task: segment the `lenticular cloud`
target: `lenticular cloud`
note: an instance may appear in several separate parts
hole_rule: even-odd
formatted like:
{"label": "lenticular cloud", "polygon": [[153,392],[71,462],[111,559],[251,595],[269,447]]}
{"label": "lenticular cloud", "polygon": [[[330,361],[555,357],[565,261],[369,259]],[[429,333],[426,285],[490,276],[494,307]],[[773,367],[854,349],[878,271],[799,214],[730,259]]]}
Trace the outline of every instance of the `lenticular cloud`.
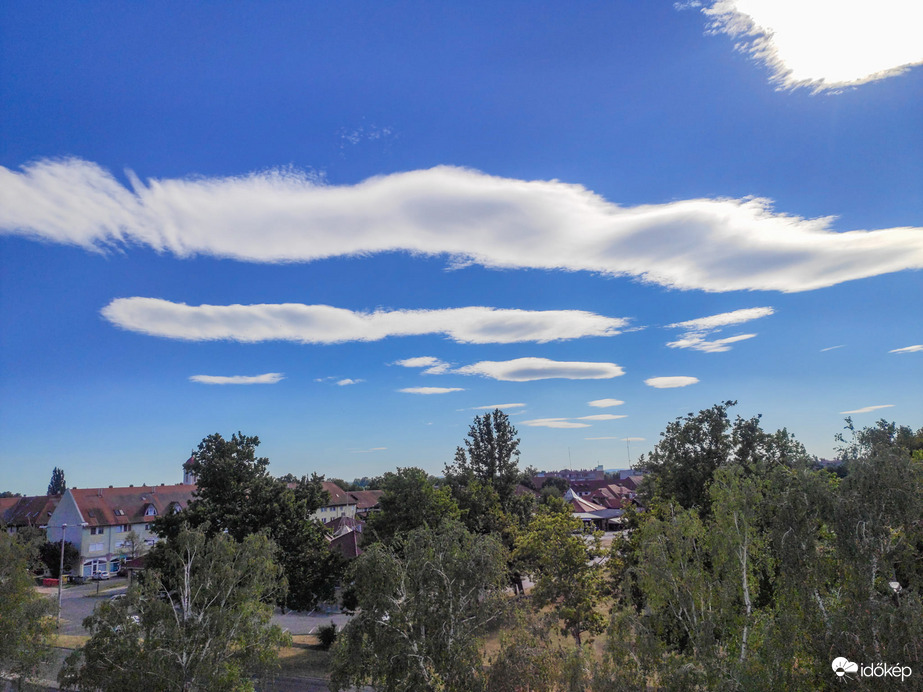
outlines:
{"label": "lenticular cloud", "polygon": [[696,199],[626,208],[610,202],[579,185],[550,181],[527,181],[496,177],[471,170],[445,166],[378,177],[350,186],[326,186],[297,171],[276,171],[231,178],[147,180],[130,177],[130,189],[94,163],[72,159],[32,163],[19,172],[0,167],[0,232],[99,250],[140,244],[181,257],[205,255],[255,262],[304,262],[338,256],[360,256],[390,251],[449,257],[454,264],[476,263],[487,267],[556,269],[632,277],[670,287],[711,291],[755,290],[804,291],[886,273],[923,267],[923,228],[903,228],[833,232],[830,218],[806,219],[774,212],[765,199]]}

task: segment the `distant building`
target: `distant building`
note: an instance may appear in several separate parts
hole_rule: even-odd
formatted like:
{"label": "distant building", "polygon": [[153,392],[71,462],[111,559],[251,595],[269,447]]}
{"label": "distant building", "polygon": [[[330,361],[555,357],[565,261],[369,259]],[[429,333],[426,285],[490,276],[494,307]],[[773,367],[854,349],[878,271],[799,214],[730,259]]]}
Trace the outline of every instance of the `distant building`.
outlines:
{"label": "distant building", "polygon": [[61,495],[42,495],[34,496],[7,498],[0,499],[0,518],[9,533],[15,533],[27,527],[44,528],[49,522],[54,511],[61,499]]}

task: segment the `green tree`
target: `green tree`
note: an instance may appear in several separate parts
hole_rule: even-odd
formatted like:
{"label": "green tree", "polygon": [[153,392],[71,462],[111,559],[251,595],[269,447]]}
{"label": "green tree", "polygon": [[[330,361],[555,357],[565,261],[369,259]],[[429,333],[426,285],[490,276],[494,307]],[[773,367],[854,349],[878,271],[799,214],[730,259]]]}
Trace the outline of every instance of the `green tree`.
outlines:
{"label": "green tree", "polygon": [[471,534],[455,521],[444,521],[437,529],[425,526],[397,538],[394,545],[375,544],[355,561],[350,571],[360,610],[337,637],[330,686],[335,690],[369,684],[381,692],[425,691],[466,692],[478,689],[482,682],[481,640],[489,625],[501,617],[506,599],[501,593],[506,581],[506,551],[495,537]]}
{"label": "green tree", "polygon": [[31,676],[50,651],[50,637],[54,627],[53,615],[55,608],[54,602],[36,593],[29,572],[30,548],[16,536],[0,531],[0,636],[0,674],[15,679],[19,687]]}
{"label": "green tree", "polygon": [[602,568],[597,560],[602,554],[598,535],[581,535],[581,521],[574,517],[566,506],[557,511],[541,508],[518,540],[513,559],[535,578],[532,597],[537,607],[541,608],[550,605],[555,615],[563,624],[563,630],[573,638],[579,648],[582,643],[583,633],[597,634],[603,630],[605,621],[598,609],[604,596],[604,581]]}
{"label": "green tree", "polygon": [[303,477],[299,482],[273,478],[268,472],[269,460],[256,454],[260,439],[238,433],[227,440],[217,433],[203,439],[193,457],[193,469],[197,476],[197,492],[185,512],[160,517],[155,523],[155,530],[162,536],[176,536],[184,524],[201,528],[211,535],[225,532],[240,542],[254,533],[266,532],[278,547],[278,558],[289,584],[283,606],[298,610],[310,610],[318,601],[331,598],[343,569],[341,557],[329,549],[324,529],[311,515],[330,499],[323,489],[321,476]]}
{"label": "green tree", "polygon": [[508,416],[499,409],[476,417],[470,427],[463,447],[458,447],[453,464],[446,466],[445,472],[447,480],[454,486],[465,486],[476,480],[493,488],[496,492],[503,507],[512,498],[515,487],[519,479],[518,463],[520,442],[516,429],[510,422]]}
{"label": "green tree", "polygon": [[273,560],[274,547],[265,535],[249,535],[240,544],[224,533],[210,536],[203,532],[182,529],[175,537],[152,548],[162,569],[147,572],[143,586],[132,586],[125,598],[102,602],[83,625],[92,634],[86,645],[68,656],[59,675],[59,683],[72,689],[104,692],[140,689],[162,692],[185,690],[241,692],[254,689],[253,676],[266,676],[275,665],[279,647],[290,642],[290,637],[271,622],[272,608],[269,604],[280,584],[281,570]]}
{"label": "green tree", "polygon": [[63,494],[66,490],[66,484],[64,471],[56,466],[53,470],[52,475],[47,490],[47,495],[58,495]]}
{"label": "green tree", "polygon": [[146,552],[147,546],[136,531],[131,530],[122,539],[119,551],[124,560],[133,560],[139,557]]}
{"label": "green tree", "polygon": [[396,537],[426,525],[432,527],[438,526],[445,519],[459,519],[459,509],[447,487],[437,487],[432,478],[422,469],[410,467],[385,473],[381,482],[382,495],[379,501],[381,511],[374,513],[367,522],[366,535],[385,542],[392,542]]}
{"label": "green tree", "polygon": [[[61,542],[48,542],[46,541],[39,546],[39,555],[42,563],[51,573],[52,577],[57,578],[60,576],[61,559]],[[69,542],[64,542],[64,568],[65,572],[70,571],[77,562],[80,556],[78,548]]]}

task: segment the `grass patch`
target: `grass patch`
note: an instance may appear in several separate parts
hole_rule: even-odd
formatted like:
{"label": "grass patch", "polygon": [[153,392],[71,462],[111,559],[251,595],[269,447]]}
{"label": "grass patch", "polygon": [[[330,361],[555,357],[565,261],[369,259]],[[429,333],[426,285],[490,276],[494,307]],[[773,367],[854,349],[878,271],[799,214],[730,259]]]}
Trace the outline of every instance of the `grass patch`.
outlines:
{"label": "grass patch", "polygon": [[74,649],[84,646],[89,639],[89,635],[70,635],[58,634],[53,636],[52,646],[59,648]]}
{"label": "grass patch", "polygon": [[318,638],[314,635],[294,635],[292,647],[283,647],[279,653],[279,674],[296,677],[328,678],[332,653],[321,648]]}

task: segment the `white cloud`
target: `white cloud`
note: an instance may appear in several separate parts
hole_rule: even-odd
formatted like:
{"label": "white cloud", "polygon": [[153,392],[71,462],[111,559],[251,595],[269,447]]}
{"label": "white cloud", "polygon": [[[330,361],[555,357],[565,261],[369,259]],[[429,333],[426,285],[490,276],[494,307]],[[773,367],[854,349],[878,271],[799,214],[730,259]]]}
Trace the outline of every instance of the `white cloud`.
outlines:
{"label": "white cloud", "polygon": [[901,348],[890,350],[889,353],[905,353],[918,352],[923,351],[923,344],[919,344]]}
{"label": "white cloud", "polygon": [[914,0],[878,0],[874,3],[837,0],[718,0],[702,10],[709,18],[714,31],[728,34],[738,42],[737,47],[767,65],[771,72],[772,80],[783,88],[806,86],[816,91],[835,89],[862,84],[899,74],[911,66],[923,63],[923,42],[920,37],[920,28],[923,24],[923,6]]}
{"label": "white cloud", "polygon": [[837,349],[844,347],[844,345],[838,345],[834,346],[821,349],[820,352],[825,352]]}
{"label": "white cloud", "polygon": [[531,427],[543,427],[561,429],[573,429],[590,427],[590,425],[585,423],[577,423],[572,420],[563,418],[545,418],[541,419],[537,419],[522,421],[522,424]]}
{"label": "white cloud", "polygon": [[284,379],[283,373],[265,373],[265,374],[254,376],[224,376],[196,375],[190,376],[188,380],[199,383],[214,385],[227,385],[232,384],[241,385],[264,384],[274,384]]}
{"label": "white cloud", "polygon": [[645,438],[641,437],[624,437],[626,438],[621,438],[622,441],[630,442],[631,441],[645,441]]}
{"label": "white cloud", "polygon": [[594,407],[601,408],[612,407],[624,404],[624,401],[612,398],[604,398],[587,402],[589,406]]}
{"label": "white cloud", "polygon": [[869,406],[853,410],[838,412],[841,414],[856,414],[867,413],[886,408],[894,407],[893,403],[888,405],[881,405]]}
{"label": "white cloud", "polygon": [[649,386],[656,388],[675,388],[688,386],[699,382],[698,378],[686,376],[670,376],[668,377],[656,377],[647,379],[643,382]]}
{"label": "white cloud", "polygon": [[471,410],[489,410],[502,409],[500,410],[515,408],[519,408],[527,406],[525,403],[507,403],[505,404],[499,404],[493,405],[472,407]]}
{"label": "white cloud", "polygon": [[450,369],[450,364],[442,361],[434,357],[424,356],[399,360],[393,364],[411,368],[425,368],[423,374],[444,374]]}
{"label": "white cloud", "polygon": [[345,378],[340,380],[335,383],[339,386],[345,386],[352,385],[364,382],[364,379],[357,379]]}
{"label": "white cloud", "polygon": [[464,388],[452,388],[430,387],[413,387],[409,388],[405,388],[398,390],[399,392],[406,393],[426,395],[442,394],[461,391],[465,391]]}
{"label": "white cloud", "polygon": [[676,341],[668,342],[667,346],[673,348],[684,348],[706,352],[725,352],[730,350],[730,344],[754,338],[756,334],[742,334],[715,340],[707,340],[710,334],[726,326],[741,324],[756,319],[774,314],[774,309],[770,307],[758,307],[738,310],[671,324],[667,328],[680,328],[687,331]]}
{"label": "white cloud", "polygon": [[597,414],[593,415],[583,416],[577,418],[577,420],[581,420],[600,421],[621,419],[627,417],[627,415],[601,414]]}
{"label": "white cloud", "polygon": [[[625,321],[580,311],[532,311],[483,307],[470,307],[439,310],[407,310],[360,312],[324,305],[284,304],[228,305],[204,305],[194,306],[153,298],[133,297],[115,299],[100,312],[107,320],[126,330],[162,337],[192,341],[229,340],[252,343],[273,340],[328,344],[352,341],[377,341],[388,337],[433,334],[442,334],[458,342],[480,344],[492,343],[543,342],[594,336],[612,336]],[[432,358],[427,372],[431,374],[445,372],[442,362]],[[427,364],[407,365],[408,361],[423,361],[417,358],[397,363],[410,367],[425,367]]]}
{"label": "white cloud", "polygon": [[[581,186],[554,181],[528,181],[495,177],[471,170],[446,166],[375,177],[353,186],[328,186],[293,170],[256,173],[234,178],[163,179],[143,182],[132,175],[130,189],[94,163],[71,159],[38,161],[24,166],[21,172],[0,167],[0,232],[101,250],[140,244],[181,257],[205,255],[259,262],[295,262],[396,251],[449,257],[453,264],[477,263],[486,267],[560,269],[630,277],[675,288],[714,291],[756,290],[805,291],[872,276],[923,267],[923,235],[918,227],[832,232],[832,218],[806,219],[774,212],[766,199],[696,199],[621,208]],[[539,329],[523,316],[528,339],[558,339],[560,330],[545,324]],[[607,331],[614,325],[599,317],[593,329]],[[515,337],[505,325],[501,338]],[[588,318],[573,316],[582,329]]]}
{"label": "white cloud", "polygon": [[614,363],[598,362],[564,362],[534,357],[525,357],[506,361],[483,361],[456,369],[455,373],[470,375],[479,375],[502,381],[514,381],[521,382],[548,379],[607,379],[623,375],[623,369]]}

